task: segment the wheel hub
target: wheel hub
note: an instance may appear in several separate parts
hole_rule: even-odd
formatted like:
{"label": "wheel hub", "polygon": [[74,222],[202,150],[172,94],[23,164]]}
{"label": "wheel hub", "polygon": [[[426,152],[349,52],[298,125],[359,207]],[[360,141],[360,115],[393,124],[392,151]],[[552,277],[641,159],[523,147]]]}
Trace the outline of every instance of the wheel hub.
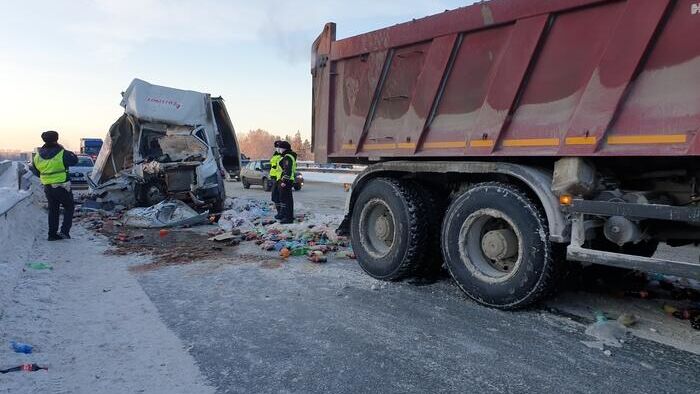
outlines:
{"label": "wheel hub", "polygon": [[516,256],[518,251],[518,243],[516,234],[510,229],[500,229],[487,232],[482,239],[481,246],[484,253],[489,259],[498,261],[507,259]]}
{"label": "wheel hub", "polygon": [[459,240],[460,255],[467,268],[485,281],[492,282],[499,282],[507,280],[516,272],[522,258],[521,237],[515,228],[511,219],[502,212],[494,209],[484,208],[472,213],[466,218],[460,230]]}
{"label": "wheel hub", "polygon": [[362,230],[361,235],[363,244],[366,246],[368,253],[376,257],[382,257],[388,254],[394,244],[395,232],[395,224],[393,214],[386,203],[378,198],[369,202],[363,209],[361,216],[361,226]]}
{"label": "wheel hub", "polygon": [[386,216],[380,216],[375,223],[375,230],[378,236],[383,239],[387,239],[389,235],[389,227],[390,225]]}

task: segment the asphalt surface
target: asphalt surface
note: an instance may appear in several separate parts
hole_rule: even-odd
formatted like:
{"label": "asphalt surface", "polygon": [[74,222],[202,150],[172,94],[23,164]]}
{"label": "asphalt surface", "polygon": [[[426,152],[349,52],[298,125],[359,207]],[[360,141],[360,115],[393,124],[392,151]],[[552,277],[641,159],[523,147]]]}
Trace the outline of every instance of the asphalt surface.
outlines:
{"label": "asphalt surface", "polygon": [[[591,339],[584,334],[585,326],[570,319],[537,309],[523,312],[504,312],[479,306],[468,299],[447,279],[429,285],[378,282],[366,276],[353,260],[332,260],[326,265],[314,265],[299,257],[283,263],[272,253],[264,252],[249,242],[238,247],[229,260],[169,267],[139,274],[139,281],[166,323],[185,344],[208,380],[221,392],[550,392],[688,393],[700,391],[700,356],[641,339],[631,338],[608,356],[581,343]],[[320,212],[342,209],[346,195],[340,185],[307,183],[301,192],[294,192],[297,203]],[[235,195],[265,197],[262,189],[243,190],[238,182],[227,185]]]}
{"label": "asphalt surface", "polygon": [[[305,182],[303,187],[298,191],[293,192],[296,210],[309,210],[316,213],[327,214],[339,214],[343,212],[346,200],[349,194],[344,191],[342,184],[315,182]],[[261,199],[269,199],[270,193],[264,191],[261,186],[252,186],[248,189],[244,189],[240,182],[226,182],[227,196],[246,197]]]}

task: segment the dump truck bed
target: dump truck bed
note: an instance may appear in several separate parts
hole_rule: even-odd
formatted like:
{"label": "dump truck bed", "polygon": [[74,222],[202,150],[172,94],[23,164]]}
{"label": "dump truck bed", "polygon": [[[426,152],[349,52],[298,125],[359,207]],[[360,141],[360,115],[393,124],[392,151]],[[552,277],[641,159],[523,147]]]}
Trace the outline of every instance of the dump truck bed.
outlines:
{"label": "dump truck bed", "polygon": [[335,41],[335,25],[328,24],[313,46],[313,137],[317,161],[350,161],[366,158],[532,156],[697,156],[700,152],[697,133],[700,128],[700,12],[700,4],[690,0],[493,0],[341,40]]}

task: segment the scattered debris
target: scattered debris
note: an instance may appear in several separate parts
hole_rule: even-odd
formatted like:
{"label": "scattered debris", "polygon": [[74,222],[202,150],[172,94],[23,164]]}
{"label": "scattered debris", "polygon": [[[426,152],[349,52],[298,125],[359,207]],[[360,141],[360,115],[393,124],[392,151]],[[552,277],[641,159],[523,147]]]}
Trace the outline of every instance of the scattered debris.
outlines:
{"label": "scattered debris", "polygon": [[356,259],[356,257],[351,247],[350,249],[346,250],[338,251],[335,256],[337,258],[341,259],[345,258],[350,259]]}
{"label": "scattered debris", "polygon": [[614,347],[622,347],[621,339],[624,340],[628,333],[627,328],[617,321],[608,320],[604,313],[600,312],[596,312],[596,320],[593,324],[586,328],[585,333],[590,336],[595,337],[598,341],[604,345]]}
{"label": "scattered debris", "polygon": [[280,257],[283,257],[281,258],[286,259],[290,257],[290,250],[285,247],[280,250]]}
{"label": "scattered debris", "polygon": [[11,341],[10,343],[10,347],[12,348],[14,352],[19,353],[27,354],[31,354],[33,350],[33,346],[29,344],[19,342]]}
{"label": "scattered debris", "polygon": [[695,316],[697,317],[692,318],[690,324],[691,322],[691,327],[696,330],[700,330],[700,316]]}
{"label": "scattered debris", "polygon": [[27,263],[26,267],[35,270],[53,270],[53,268],[50,264],[42,262],[30,262],[32,263]]}
{"label": "scattered debris", "polygon": [[213,245],[207,241],[208,235],[186,230],[168,230],[167,237],[160,236],[162,229],[136,229],[124,228],[119,233],[100,230],[102,234],[107,236],[113,247],[103,253],[110,255],[128,255],[133,254],[154,256],[151,263],[129,267],[133,271],[147,271],[165,266],[185,264],[201,260],[218,260],[231,257],[222,246],[229,246],[231,243],[223,242]]}
{"label": "scattered debris", "polygon": [[254,242],[259,245],[262,250],[279,252],[280,256],[285,259],[291,256],[307,256],[310,261],[317,263],[327,262],[327,253],[336,252],[336,257],[354,259],[355,255],[351,249],[338,250],[349,247],[348,238],[336,236],[335,228],[340,221],[340,216],[305,214],[296,214],[296,223],[287,225],[279,224],[273,217],[273,206],[270,202],[244,198],[227,199],[228,210],[221,213],[218,222],[220,232],[210,234],[210,240],[233,239]]}
{"label": "scattered debris", "polygon": [[312,251],[309,253],[308,260],[314,263],[325,263],[327,262],[327,258],[328,257],[324,256],[323,252],[316,250],[318,251]]}
{"label": "scattered debris", "polygon": [[212,237],[207,240],[211,241],[222,242],[228,240],[235,239],[237,236],[231,233],[224,233]]}
{"label": "scattered debris", "polygon": [[11,372],[17,372],[21,371],[26,372],[32,372],[40,370],[48,370],[48,368],[46,367],[41,367],[35,363],[29,364],[30,363],[26,363],[19,366],[14,367],[0,370],[0,373],[5,374]]}
{"label": "scattered debris", "polygon": [[152,206],[144,208],[134,208],[126,212],[123,217],[123,224],[126,226],[142,228],[159,228],[189,226],[206,223],[209,211],[200,214],[183,202],[179,200],[166,200]]}
{"label": "scattered debris", "polygon": [[639,318],[635,315],[630,313],[623,313],[617,318],[617,322],[626,327],[630,327],[634,325],[638,322]]}

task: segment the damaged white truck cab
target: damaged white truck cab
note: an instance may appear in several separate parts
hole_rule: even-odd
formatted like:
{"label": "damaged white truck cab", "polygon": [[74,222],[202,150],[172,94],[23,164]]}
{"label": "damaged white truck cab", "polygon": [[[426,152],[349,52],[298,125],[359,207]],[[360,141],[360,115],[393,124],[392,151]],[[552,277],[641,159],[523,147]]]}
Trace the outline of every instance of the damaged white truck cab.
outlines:
{"label": "damaged white truck cab", "polygon": [[222,98],[213,98],[208,94],[153,85],[141,80],[135,79],[124,93],[121,104],[126,112],[111,126],[97,161],[90,180],[92,192],[103,199],[124,205],[153,205],[167,198],[175,198],[191,202],[198,206],[209,206],[216,210],[220,210],[226,197],[224,186],[224,178],[227,172],[238,171],[240,167],[240,153],[233,126]]}

